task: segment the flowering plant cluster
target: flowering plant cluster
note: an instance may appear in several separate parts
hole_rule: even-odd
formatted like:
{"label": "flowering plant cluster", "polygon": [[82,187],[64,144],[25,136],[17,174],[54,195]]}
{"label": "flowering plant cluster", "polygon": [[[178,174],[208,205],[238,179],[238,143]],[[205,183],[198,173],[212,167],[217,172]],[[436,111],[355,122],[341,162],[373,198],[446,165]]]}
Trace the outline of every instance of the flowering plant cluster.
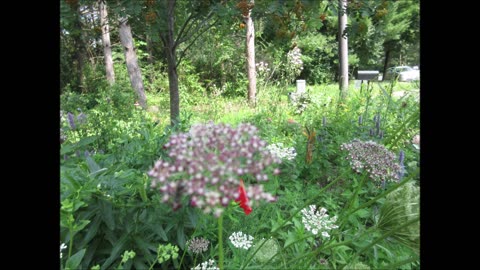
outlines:
{"label": "flowering plant cluster", "polygon": [[188,250],[196,254],[199,254],[204,252],[207,251],[210,241],[204,238],[194,238],[187,241],[186,244],[188,248]]}
{"label": "flowering plant cluster", "polygon": [[322,237],[328,239],[331,235],[327,232],[338,227],[338,226],[334,224],[338,218],[335,216],[330,219],[328,214],[326,214],[327,210],[323,207],[318,209],[315,205],[310,205],[310,206],[301,210],[302,216],[302,222],[307,230],[312,232],[316,236],[319,232]]}
{"label": "flowering plant cluster", "polygon": [[[266,148],[266,142],[260,139],[257,134],[258,130],[255,126],[248,124],[241,124],[234,128],[226,124],[218,124],[210,123],[193,125],[188,133],[180,133],[172,135],[169,141],[164,147],[168,152],[168,159],[159,159],[148,173],[152,178],[151,188],[158,188],[163,195],[163,202],[171,203],[174,209],[181,207],[181,197],[188,197],[191,206],[200,208],[206,213],[213,213],[216,217],[220,216],[225,206],[239,198],[240,179],[248,175],[254,178],[257,182],[268,181],[268,172],[278,174],[279,170],[271,165],[282,163],[280,159],[269,152]],[[250,199],[247,204],[253,201],[265,200],[270,202],[275,200],[274,196],[264,191],[262,184],[248,184],[245,188],[245,193]]]}
{"label": "flowering plant cluster", "polygon": [[257,71],[257,73],[261,76],[265,75],[271,70],[268,66],[268,63],[262,61],[262,62],[257,63],[255,64]]}
{"label": "flowering plant cluster", "polygon": [[273,144],[269,144],[266,148],[274,155],[283,160],[293,160],[296,156],[297,154],[295,148],[291,147],[284,147],[283,143],[277,143]]}
{"label": "flowering plant cluster", "polygon": [[297,91],[295,92],[290,92],[288,93],[290,102],[295,108],[295,112],[296,114],[300,114],[304,111],[305,111],[308,105],[311,101],[311,99],[307,92],[302,92],[304,91],[299,92]]}
{"label": "flowering plant cluster", "polygon": [[207,261],[203,262],[195,267],[190,269],[194,270],[219,270],[219,269],[216,265],[215,261],[211,259],[210,259]]}
{"label": "flowering plant cluster", "polygon": [[292,50],[287,53],[287,65],[286,67],[289,73],[293,78],[290,79],[294,80],[297,76],[299,76],[301,72],[303,69],[303,61],[301,60],[301,56],[302,56],[300,48],[299,49],[296,45]]}
{"label": "flowering plant cluster", "polygon": [[373,181],[383,182],[387,180],[394,181],[399,181],[399,172],[401,168],[397,161],[395,154],[388,150],[384,146],[371,141],[366,141],[354,140],[349,143],[345,143],[340,146],[340,150],[345,150],[349,152],[347,157],[354,171],[360,173],[365,170]]}
{"label": "flowering plant cluster", "polygon": [[229,239],[234,246],[238,248],[242,248],[247,250],[252,246],[254,238],[250,235],[244,234],[243,232],[239,231],[240,232],[235,232],[230,235],[229,238]]}

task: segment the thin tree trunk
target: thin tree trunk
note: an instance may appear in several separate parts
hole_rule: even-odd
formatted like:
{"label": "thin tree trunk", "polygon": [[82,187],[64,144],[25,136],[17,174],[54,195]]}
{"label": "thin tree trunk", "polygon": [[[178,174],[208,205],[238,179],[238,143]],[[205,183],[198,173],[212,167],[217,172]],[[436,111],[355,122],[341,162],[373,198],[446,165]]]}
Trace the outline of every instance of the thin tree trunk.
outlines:
{"label": "thin tree trunk", "polygon": [[[255,33],[254,26],[251,14],[252,9],[248,9],[248,16],[245,16],[246,22],[246,32],[247,62],[247,74],[249,83],[248,84],[248,101],[251,103],[255,103],[256,97],[256,83],[255,60]],[[254,5],[254,0],[250,0],[250,4]]]}
{"label": "thin tree trunk", "polygon": [[167,13],[167,31],[166,42],[165,46],[168,68],[169,85],[170,97],[170,115],[171,125],[173,126],[175,122],[179,117],[179,94],[178,77],[176,65],[175,46],[174,33],[174,12],[175,8],[176,0],[168,0]]}
{"label": "thin tree trunk", "polygon": [[147,60],[149,64],[153,64],[154,63],[153,54],[153,48],[154,46],[153,42],[148,34],[146,36],[147,49],[148,57],[147,55]]}
{"label": "thin tree trunk", "polygon": [[386,77],[387,70],[390,64],[391,52],[391,50],[389,46],[386,46],[385,49],[385,57],[383,71],[382,81],[385,81],[385,77]]}
{"label": "thin tree trunk", "polygon": [[348,75],[348,39],[344,32],[346,28],[347,22],[347,16],[346,12],[347,6],[347,0],[339,0],[339,10],[338,14],[339,28],[339,62],[340,66],[339,71],[339,79],[340,97],[342,101],[347,97],[348,91],[348,84],[349,80]]}
{"label": "thin tree trunk", "polygon": [[141,70],[139,66],[135,50],[131,31],[131,27],[129,26],[127,18],[120,18],[120,27],[119,29],[120,39],[124,49],[125,56],[127,68],[132,86],[137,95],[139,104],[143,109],[147,109],[146,95],[145,97],[144,87],[141,74]]}
{"label": "thin tree trunk", "polygon": [[102,40],[104,51],[104,55],[106,71],[106,78],[110,85],[113,85],[115,82],[115,75],[113,65],[112,53],[111,46],[109,30],[108,19],[107,6],[104,0],[99,0],[100,16],[102,35]]}
{"label": "thin tree trunk", "polygon": [[74,58],[76,62],[77,72],[78,89],[83,92],[84,90],[84,76],[83,72],[84,68],[84,64],[86,57],[86,49],[85,42],[83,36],[82,24],[80,20],[80,6],[77,2],[71,6],[75,13],[74,24],[75,28],[79,31],[72,35],[73,39],[74,39],[75,45],[77,49],[75,53]]}

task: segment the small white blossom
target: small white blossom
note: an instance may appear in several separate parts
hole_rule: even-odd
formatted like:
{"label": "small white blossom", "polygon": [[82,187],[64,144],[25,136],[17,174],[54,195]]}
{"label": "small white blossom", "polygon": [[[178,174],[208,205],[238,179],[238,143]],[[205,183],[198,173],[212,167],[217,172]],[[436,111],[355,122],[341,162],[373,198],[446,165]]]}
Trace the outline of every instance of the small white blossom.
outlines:
{"label": "small white blossom", "polygon": [[232,233],[229,238],[231,242],[234,246],[238,248],[242,248],[247,250],[252,246],[254,238],[252,236],[242,233],[244,232],[238,231],[240,232],[236,232]]}
{"label": "small white blossom", "polygon": [[285,147],[284,148],[283,143],[274,143],[276,144],[271,144],[266,147],[272,154],[283,160],[293,160],[296,156],[297,154],[294,147]]}
{"label": "small white blossom", "polygon": [[195,267],[193,268],[190,269],[192,270],[219,270],[219,269],[216,265],[215,261],[211,259],[210,259],[207,261],[203,262]]}
{"label": "small white blossom", "polygon": [[327,210],[323,207],[318,209],[315,205],[310,205],[310,206],[301,210],[302,216],[302,221],[306,229],[316,235],[320,232],[321,236],[324,238],[330,238],[328,231],[338,228],[338,226],[334,224],[338,217],[329,218],[329,214],[326,214]]}
{"label": "small white blossom", "polygon": [[60,246],[60,258],[64,257],[63,256],[62,251],[63,250],[67,248],[67,245],[64,243],[63,242]]}

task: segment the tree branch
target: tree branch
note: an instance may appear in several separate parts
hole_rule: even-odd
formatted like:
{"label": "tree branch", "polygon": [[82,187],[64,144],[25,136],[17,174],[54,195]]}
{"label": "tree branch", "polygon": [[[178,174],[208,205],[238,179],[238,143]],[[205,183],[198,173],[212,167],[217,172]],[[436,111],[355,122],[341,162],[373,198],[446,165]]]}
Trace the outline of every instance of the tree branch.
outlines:
{"label": "tree branch", "polygon": [[177,37],[177,38],[174,43],[174,47],[176,47],[179,43],[180,38],[181,38],[185,31],[185,34],[189,32],[191,28],[191,23],[189,26],[188,30],[185,30],[188,24],[193,18],[198,16],[198,14],[197,13],[195,17],[193,13],[192,13],[185,21]]}
{"label": "tree branch", "polygon": [[[189,39],[202,28],[213,15],[214,15],[212,10],[210,10],[210,11],[207,15],[207,16],[201,23],[197,25],[193,31],[190,31],[191,27],[189,30],[189,31],[184,34],[182,39],[180,36],[177,39],[176,45],[177,45],[184,42]],[[212,26],[210,26],[205,29],[208,29]]]}
{"label": "tree branch", "polygon": [[180,64],[182,60],[185,55],[186,51],[190,48],[201,35],[216,24],[219,20],[220,19],[218,19],[213,22],[213,23],[209,25],[199,33],[197,35],[192,41],[182,52],[177,62],[176,67]]}

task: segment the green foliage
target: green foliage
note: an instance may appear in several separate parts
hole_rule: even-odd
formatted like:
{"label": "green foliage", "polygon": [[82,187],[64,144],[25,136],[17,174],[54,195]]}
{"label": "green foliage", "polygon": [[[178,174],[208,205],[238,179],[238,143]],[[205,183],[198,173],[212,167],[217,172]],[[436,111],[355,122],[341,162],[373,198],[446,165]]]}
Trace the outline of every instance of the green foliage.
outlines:
{"label": "green foliage", "polygon": [[338,64],[334,61],[338,58],[337,47],[338,46],[335,42],[335,37],[316,34],[311,34],[300,38],[299,37],[298,44],[302,50],[303,54],[302,60],[304,61],[304,70],[302,74],[307,79],[307,83],[312,85],[332,82],[335,78],[335,74],[331,71],[336,69]]}
{"label": "green foliage", "polygon": [[[413,181],[406,184],[388,195],[384,203],[380,209],[380,212],[376,226],[381,230],[388,232],[400,224],[405,224],[419,217],[420,202],[419,197],[420,188],[416,186]],[[411,248],[418,253],[419,251],[420,224],[418,222],[396,231],[391,237],[399,242]]]}

